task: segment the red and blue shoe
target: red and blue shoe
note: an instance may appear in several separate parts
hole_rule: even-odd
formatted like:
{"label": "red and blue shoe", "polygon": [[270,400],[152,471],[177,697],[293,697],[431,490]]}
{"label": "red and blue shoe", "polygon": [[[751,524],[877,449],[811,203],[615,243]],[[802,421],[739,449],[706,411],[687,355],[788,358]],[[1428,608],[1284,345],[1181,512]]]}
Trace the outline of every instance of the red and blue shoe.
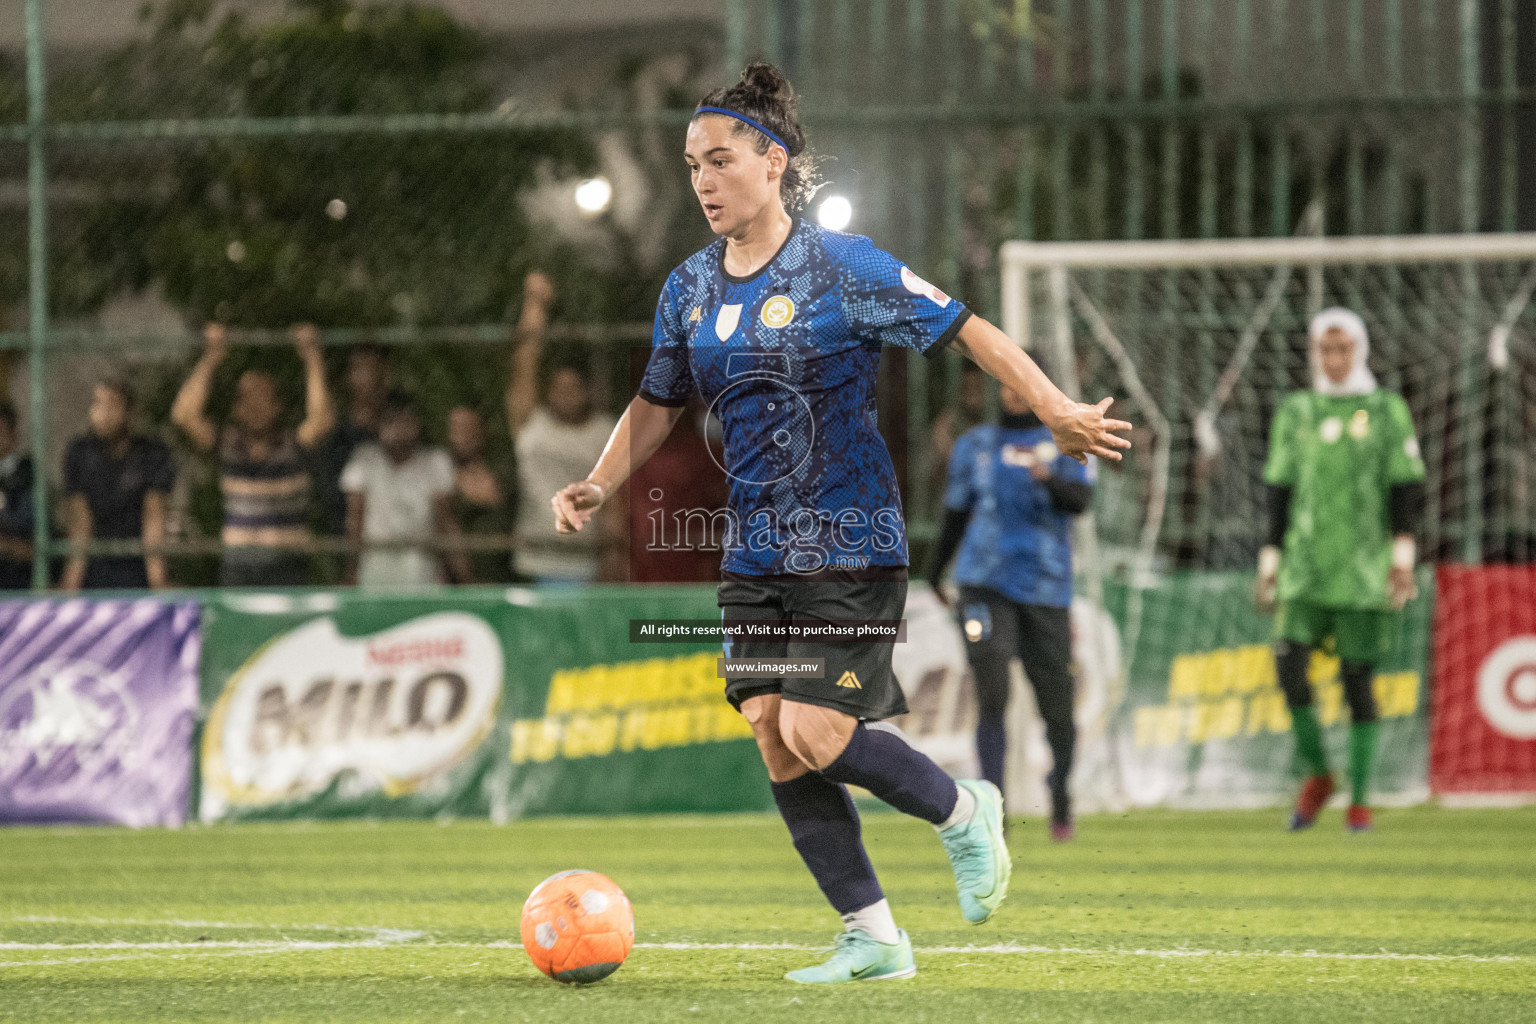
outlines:
{"label": "red and blue shoe", "polygon": [[1366,832],[1371,830],[1373,826],[1372,811],[1368,805],[1351,804],[1347,810],[1346,827],[1349,832],[1354,833]]}
{"label": "red and blue shoe", "polygon": [[1316,818],[1337,787],[1331,774],[1323,774],[1308,778],[1302,788],[1289,824],[1289,830],[1294,831],[1305,830],[1315,824]]}

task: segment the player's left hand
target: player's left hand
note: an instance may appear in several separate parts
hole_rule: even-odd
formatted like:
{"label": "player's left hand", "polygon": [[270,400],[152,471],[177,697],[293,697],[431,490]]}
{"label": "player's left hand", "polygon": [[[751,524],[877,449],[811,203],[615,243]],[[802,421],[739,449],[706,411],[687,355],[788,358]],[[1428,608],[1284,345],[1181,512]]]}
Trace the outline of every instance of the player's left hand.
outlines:
{"label": "player's left hand", "polygon": [[1118,436],[1117,432],[1132,430],[1132,424],[1126,421],[1107,418],[1106,412],[1115,399],[1107,396],[1097,404],[1075,403],[1062,415],[1049,424],[1056,445],[1060,452],[1086,465],[1089,454],[1114,461],[1121,461],[1120,449],[1131,448],[1131,440]]}
{"label": "player's left hand", "polygon": [[583,528],[604,501],[604,489],[593,482],[584,480],[567,485],[554,495],[551,502],[555,517],[555,528],[558,533],[576,533]]}
{"label": "player's left hand", "polygon": [[1388,585],[1389,600],[1394,611],[1401,611],[1407,603],[1418,596],[1414,572],[1411,567],[1394,566],[1389,570]]}

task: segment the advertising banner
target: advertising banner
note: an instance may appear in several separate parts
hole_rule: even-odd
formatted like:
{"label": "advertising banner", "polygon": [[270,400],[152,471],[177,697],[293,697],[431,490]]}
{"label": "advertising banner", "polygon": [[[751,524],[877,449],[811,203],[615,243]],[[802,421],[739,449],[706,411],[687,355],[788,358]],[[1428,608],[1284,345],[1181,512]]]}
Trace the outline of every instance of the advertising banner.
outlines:
{"label": "advertising banner", "polygon": [[750,732],[722,698],[723,685],[715,676],[718,644],[631,645],[630,619],[718,617],[712,587],[626,587],[577,590],[477,589],[397,595],[350,592],[219,597],[207,609],[200,815],[204,820],[319,815],[488,815],[497,820],[536,814],[738,810],[768,807],[770,795]]}
{"label": "advertising banner", "polygon": [[181,825],[187,808],[197,701],[197,677],[200,639],[198,606],[152,600],[81,600],[0,602],[0,822],[113,822],[132,826]]}
{"label": "advertising banner", "polygon": [[[1137,637],[1126,680],[1126,700],[1112,738],[1125,801],[1132,806],[1233,807],[1273,805],[1291,800],[1295,791],[1290,715],[1275,677],[1272,619],[1255,611],[1250,573],[1203,572],[1175,574],[1139,591],[1106,582],[1106,602],[1124,634]],[[1417,577],[1420,595],[1393,619],[1389,651],[1377,668],[1374,686],[1381,720],[1374,798],[1384,803],[1410,803],[1427,798],[1427,726],[1425,685],[1434,571],[1424,566]],[[1344,767],[1349,715],[1343,698],[1338,659],[1325,649],[1313,652],[1309,675],[1330,761],[1338,771]]]}
{"label": "advertising banner", "polygon": [[1431,751],[1431,784],[1437,794],[1536,794],[1536,569],[1528,566],[1445,566],[1438,573],[1439,598],[1435,624],[1435,709]]}

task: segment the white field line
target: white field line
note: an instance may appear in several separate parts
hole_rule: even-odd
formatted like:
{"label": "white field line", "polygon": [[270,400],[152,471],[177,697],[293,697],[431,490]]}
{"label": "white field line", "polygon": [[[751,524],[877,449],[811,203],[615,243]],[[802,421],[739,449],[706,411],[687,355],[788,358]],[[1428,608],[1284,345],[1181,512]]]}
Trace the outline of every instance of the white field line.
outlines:
{"label": "white field line", "polygon": [[154,919],[83,917],[67,917],[40,915],[21,915],[0,920],[22,923],[163,926],[191,928],[298,931],[307,930],[333,932],[369,932],[392,931],[376,926],[337,926],[318,924],[247,923],[180,919]]}
{"label": "white field line", "polygon": [[[374,938],[352,941],[304,941],[238,940],[199,942],[0,943],[0,951],[125,951],[109,956],[90,955],[46,960],[0,961],[0,968],[89,963],[150,958],[174,959],[291,953],[339,949],[372,949],[407,946],[423,948],[517,949],[519,944],[504,939],[485,943],[417,941],[425,936],[423,932],[400,929],[376,929]],[[1458,963],[1524,963],[1536,961],[1534,956],[1373,952],[1335,952],[1311,950],[1222,950],[1191,948],[1157,949],[1054,947],[1011,944],[919,947],[914,951],[926,955],[955,955],[1137,957],[1160,959],[1208,958],[1231,959],[1291,959],[1317,961],[1437,962]],[[786,943],[640,942],[634,948],[676,951],[826,951],[826,946]]]}
{"label": "white field line", "polygon": [[[914,947],[914,953],[932,955],[955,954],[976,955],[1071,956],[1178,958],[1276,958],[1280,959],[1505,963],[1536,961],[1536,957],[1521,955],[1426,954],[1395,953],[1385,950],[1356,953],[1307,950],[1221,950],[1188,948],[1166,949],[1091,948],[1035,946],[1007,943],[987,946],[950,946]],[[824,951],[830,947],[782,943],[709,943],[664,942],[660,943],[635,943],[634,948],[683,951],[700,950],[773,950]]]}

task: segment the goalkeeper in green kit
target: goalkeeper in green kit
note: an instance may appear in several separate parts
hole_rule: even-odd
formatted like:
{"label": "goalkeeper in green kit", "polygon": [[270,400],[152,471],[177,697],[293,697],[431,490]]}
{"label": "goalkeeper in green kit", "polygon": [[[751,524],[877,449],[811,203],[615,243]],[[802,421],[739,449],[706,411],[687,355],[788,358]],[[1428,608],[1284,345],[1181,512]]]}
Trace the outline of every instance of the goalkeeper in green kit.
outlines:
{"label": "goalkeeper in green kit", "polygon": [[1415,596],[1413,531],[1423,503],[1424,469],[1407,404],[1399,395],[1380,390],[1366,364],[1369,337],[1362,319],[1352,311],[1333,307],[1314,316],[1309,328],[1312,390],[1288,395],[1275,415],[1264,477],[1270,488],[1270,529],[1259,559],[1257,599],[1266,612],[1278,603],[1276,659],[1277,678],[1291,712],[1298,759],[1308,772],[1289,826],[1294,830],[1310,827],[1337,786],[1328,767],[1307,674],[1312,650],[1330,640],[1341,663],[1342,681],[1351,716],[1348,751],[1351,797],[1346,826],[1353,832],[1371,828],[1368,794],[1378,728],[1372,673],[1390,635],[1391,616]]}

